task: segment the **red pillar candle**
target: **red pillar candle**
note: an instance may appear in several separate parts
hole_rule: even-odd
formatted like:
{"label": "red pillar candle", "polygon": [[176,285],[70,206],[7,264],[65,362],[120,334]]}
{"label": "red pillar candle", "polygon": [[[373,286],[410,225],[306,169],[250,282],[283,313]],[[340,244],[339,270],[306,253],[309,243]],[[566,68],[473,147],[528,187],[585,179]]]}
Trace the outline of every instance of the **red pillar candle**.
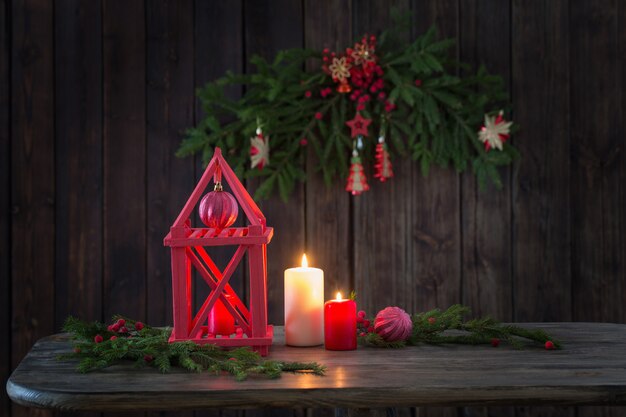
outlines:
{"label": "red pillar candle", "polygon": [[[231,314],[220,299],[218,299],[208,314],[208,333],[210,334],[228,336],[235,333],[235,320]],[[229,295],[225,296],[229,298]]]}
{"label": "red pillar candle", "polygon": [[324,306],[324,312],[325,348],[328,350],[353,350],[357,348],[356,327],[356,303],[348,299],[342,299],[340,293],[337,293],[337,299],[326,302]]}

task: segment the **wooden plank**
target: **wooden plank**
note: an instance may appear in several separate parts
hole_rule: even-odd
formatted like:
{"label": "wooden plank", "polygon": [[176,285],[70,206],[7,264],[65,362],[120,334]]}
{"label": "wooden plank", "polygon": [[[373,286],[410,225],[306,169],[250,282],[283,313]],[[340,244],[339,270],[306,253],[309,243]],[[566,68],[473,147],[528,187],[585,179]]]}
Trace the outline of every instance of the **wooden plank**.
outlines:
{"label": "wooden plank", "polygon": [[[570,182],[567,174],[569,167],[569,47],[568,22],[569,7],[566,1],[513,1],[512,12],[512,60],[513,64],[512,89],[514,120],[524,128],[513,138],[523,158],[513,177],[513,262],[514,320],[571,320],[570,245]],[[575,416],[575,409],[559,408],[526,407],[515,410],[518,416]]]}
{"label": "wooden plank", "polygon": [[569,75],[568,7],[566,1],[540,2],[514,1],[513,6],[513,102],[516,123],[524,127],[516,137],[516,143],[523,157],[513,181],[514,239],[513,243],[515,307],[515,320],[567,320],[571,318],[569,203],[570,195],[569,179],[562,174],[568,171],[569,163],[568,121]]}
{"label": "wooden plank", "polygon": [[[0,322],[5,324],[0,332],[0,380],[4,381],[8,379],[12,368],[11,363],[11,264],[11,168],[10,106],[11,102],[11,70],[10,19],[9,2],[5,0],[0,0],[0,117],[0,191],[0,222],[0,273],[4,278],[0,280]],[[0,394],[0,415],[11,416],[11,403],[4,389]]]}
{"label": "wooden plank", "polygon": [[116,313],[137,317],[145,317],[146,296],[145,292],[146,280],[146,223],[145,184],[146,178],[145,85],[145,19],[143,2],[128,3],[121,0],[105,0],[103,4],[104,126],[104,196],[105,211],[104,232],[104,299],[103,312],[106,319]]}
{"label": "wooden plank", "polygon": [[[473,171],[469,168],[462,176],[461,198],[462,256],[462,302],[471,308],[474,316],[490,315],[500,320],[513,320],[513,298],[511,246],[512,241],[511,180],[511,168],[507,167],[500,169],[503,186],[500,190],[491,184],[484,190],[480,190]],[[459,55],[461,61],[472,65],[471,73],[484,64],[489,72],[504,77],[504,87],[510,92],[511,74],[511,2],[492,0],[471,0],[459,3],[460,23]],[[515,415],[515,409],[511,407],[505,408],[484,407],[462,409],[463,415],[474,417],[496,415],[502,417]]]}
{"label": "wooden plank", "polygon": [[[283,202],[277,194],[259,203],[269,225],[280,231],[267,248],[268,254],[268,319],[271,324],[284,324],[284,270],[299,263],[305,248],[305,221],[304,184],[297,184],[287,203]],[[246,72],[252,72],[256,69],[248,64],[249,60],[255,53],[271,61],[279,50],[304,46],[303,34],[304,30],[302,3],[288,0],[267,0],[259,1],[247,0],[244,5],[245,21],[245,38]],[[259,180],[247,180],[247,186],[253,194],[259,184]],[[269,135],[271,143],[272,133],[271,128],[263,133]]]}
{"label": "wooden plank", "polygon": [[544,323],[523,325],[546,329],[564,343],[564,350],[548,351],[540,346],[519,350],[508,346],[492,347],[463,345],[435,346],[427,345],[394,350],[363,348],[349,352],[328,351],[321,347],[303,349],[284,346],[283,328],[275,328],[275,341],[268,359],[291,361],[308,361],[314,359],[327,366],[327,374],[323,377],[307,374],[285,374],[279,379],[251,378],[240,383],[228,376],[217,377],[204,373],[191,373],[179,370],[163,375],[153,368],[135,369],[132,362],[109,368],[104,372],[81,374],[75,371],[76,362],[56,360],[57,354],[72,351],[66,335],[57,335],[41,340],[15,371],[8,383],[8,391],[12,398],[21,403],[60,409],[172,410],[214,408],[286,407],[295,408],[306,406],[362,408],[401,405],[602,404],[626,405],[626,325],[601,323]]}
{"label": "wooden plank", "polygon": [[68,315],[74,315],[86,320],[96,320],[102,317],[102,226],[103,222],[102,173],[102,10],[100,1],[86,2],[72,0],[55,3],[55,94],[56,176],[56,207],[55,318],[56,328],[60,328]]}
{"label": "wooden plank", "polygon": [[[461,249],[460,176],[451,168],[431,167],[428,177],[424,177],[418,167],[413,167],[411,176],[413,188],[410,195],[412,214],[406,227],[411,230],[412,238],[409,255],[412,260],[410,275],[414,279],[413,300],[413,311],[423,311],[436,307],[443,308],[461,301],[461,269],[462,258]],[[433,25],[437,26],[439,38],[452,38],[458,41],[459,13],[457,2],[452,0],[437,1],[435,0],[421,1],[414,0],[412,4],[415,34],[420,35]],[[419,416],[434,417],[444,416],[457,417],[458,411],[454,408],[418,409]],[[458,49],[452,48],[451,56],[458,57]]]}
{"label": "wooden plank", "polygon": [[[243,72],[243,11],[242,0],[235,0],[226,2],[200,1],[195,1],[194,10],[194,70],[195,74],[194,87],[201,88],[207,82],[222,76],[228,70],[238,73]],[[234,290],[242,300],[246,300],[245,279],[245,262],[242,263],[231,279],[231,284]],[[219,267],[223,269],[234,253],[237,247],[216,247],[210,249],[211,258],[216,261]],[[196,275],[194,292],[195,312],[200,307],[207,297],[210,291],[198,275]],[[196,100],[194,113],[196,125],[204,117],[204,113],[198,100]],[[204,171],[201,159],[196,157],[196,180],[198,180]],[[241,94],[241,88],[233,88],[227,93],[234,99]],[[245,226],[242,212],[234,226]],[[196,214],[195,219],[195,225],[203,225]],[[216,414],[196,413],[197,417]],[[225,187],[225,191],[229,191],[229,187]]]}
{"label": "wooden plank", "polygon": [[[623,136],[625,125],[623,118],[626,102],[622,91],[626,88],[626,73],[623,66],[626,36],[623,24],[626,20],[626,9],[620,1],[586,2],[575,0],[570,3],[569,27],[576,29],[570,31],[570,137],[570,166],[571,196],[577,196],[571,210],[571,245],[572,320],[626,322],[624,303],[626,296],[626,244],[624,240],[626,233],[626,191],[623,184],[626,179],[626,161]],[[624,416],[624,408],[609,407],[581,407],[576,415],[581,417]]]}
{"label": "wooden plank", "polygon": [[172,287],[169,248],[163,247],[162,240],[194,186],[194,160],[175,157],[182,132],[193,124],[194,89],[193,78],[194,71],[193,24],[193,0],[186,0],[174,2],[161,1],[153,2],[146,9],[146,25],[147,37],[146,52],[147,62],[146,83],[147,105],[146,109],[147,125],[147,209],[147,321],[154,325],[172,325]]}
{"label": "wooden plank", "polygon": [[[459,302],[461,298],[460,290],[461,286],[460,207],[459,195],[460,183],[459,177],[453,169],[433,167],[428,177],[423,177],[419,169],[413,169],[413,191],[410,198],[413,209],[413,219],[407,226],[412,230],[413,242],[412,253],[413,263],[411,272],[415,280],[414,299],[415,310],[422,311],[437,307],[444,308],[451,304]],[[414,25],[417,35],[421,34],[435,23],[440,37],[458,39],[458,17],[457,3],[451,0],[439,1],[430,0],[424,2],[420,1],[413,3]],[[456,55],[454,49],[451,54]]]}
{"label": "wooden plank", "polygon": [[[353,199],[354,213],[354,253],[355,289],[357,293],[358,309],[364,309],[371,316],[389,305],[396,305],[412,312],[415,286],[415,278],[411,272],[411,249],[412,231],[410,226],[413,213],[411,204],[413,160],[397,155],[393,160],[394,178],[382,183],[373,177],[372,163],[366,169],[371,190]],[[396,0],[390,3],[376,0],[355,3],[353,38],[359,41],[364,34],[378,34],[394,25],[390,14],[391,6],[407,12],[410,8],[410,0]],[[368,146],[375,147],[379,132],[370,129],[370,136],[367,141]],[[388,135],[387,140],[392,141]]]}
{"label": "wooden plank", "polygon": [[[503,188],[499,189],[490,184],[485,190],[480,190],[471,168],[462,175],[462,270],[463,276],[462,299],[464,304],[470,307],[476,316],[490,315],[500,320],[509,320],[513,319],[512,292],[512,270],[511,247],[512,238],[511,215],[511,169],[507,167],[500,170]],[[460,2],[460,61],[472,64],[472,72],[484,64],[489,72],[503,77],[505,89],[510,90],[511,74],[511,3],[495,0],[473,0]]]}
{"label": "wooden plank", "polygon": [[[68,314],[87,320],[99,320],[102,314],[102,270],[103,266],[102,239],[103,212],[102,115],[102,5],[100,1],[86,2],[70,1],[54,3],[55,35],[55,109],[56,171],[55,314],[55,328],[59,330]],[[98,415],[94,413],[82,413],[83,417]]]}
{"label": "wooden plank", "polygon": [[[354,236],[353,240],[355,289],[357,296],[358,310],[365,310],[372,318],[380,310],[391,305],[397,305],[409,311],[413,310],[414,277],[409,272],[412,263],[409,256],[411,245],[411,228],[406,226],[411,222],[412,210],[410,197],[412,190],[412,172],[413,162],[408,158],[397,155],[392,159],[394,178],[382,183],[373,177],[373,162],[365,167],[370,187],[369,191],[353,199],[353,212]],[[410,11],[410,0],[395,0],[390,2],[377,0],[353,2],[353,39],[360,40],[363,35],[377,35],[394,25],[390,9],[395,8],[405,13]],[[371,129],[366,146],[374,148],[379,132]],[[415,413],[410,407],[395,409],[397,416],[410,416]],[[385,415],[386,410],[369,410],[368,415]],[[355,410],[349,410],[348,415],[355,415]],[[387,144],[392,142],[388,131]],[[410,34],[406,34],[406,41],[410,40]],[[361,412],[356,415],[366,415]]]}
{"label": "wooden plank", "polygon": [[[345,190],[345,179],[338,178],[331,188],[326,187],[320,173],[315,170],[316,160],[312,149],[307,149],[306,215],[306,248],[310,266],[319,267],[325,271],[325,299],[334,298],[336,292],[349,293],[354,287],[352,264],[352,243],[350,214],[351,210],[350,196]],[[305,47],[320,50],[326,47],[336,51],[344,48],[351,43],[352,25],[352,3],[328,0],[318,1],[306,0],[304,4]],[[297,262],[296,258],[290,262]]]}
{"label": "wooden plank", "polygon": [[[32,0],[10,4],[11,50],[11,182],[12,227],[11,232],[11,264],[12,318],[8,327],[12,329],[11,352],[11,363],[15,367],[37,339],[54,331],[54,275],[55,211],[54,70],[53,42],[54,36],[53,11],[52,2]],[[48,416],[47,412],[28,410],[16,405],[11,407],[13,416],[37,415]]]}

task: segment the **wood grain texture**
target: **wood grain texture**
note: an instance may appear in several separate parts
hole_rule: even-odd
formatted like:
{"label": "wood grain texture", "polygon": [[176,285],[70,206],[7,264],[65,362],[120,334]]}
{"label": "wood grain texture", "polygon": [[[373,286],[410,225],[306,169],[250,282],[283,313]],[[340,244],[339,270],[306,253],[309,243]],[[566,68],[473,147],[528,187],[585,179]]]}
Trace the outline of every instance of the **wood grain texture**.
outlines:
{"label": "wood grain texture", "polygon": [[277,329],[276,339],[270,355],[271,359],[294,361],[316,360],[328,367],[326,376],[320,377],[309,374],[285,375],[280,379],[250,378],[243,382],[237,382],[230,376],[216,377],[203,373],[189,373],[182,370],[163,375],[153,368],[132,369],[132,363],[113,366],[104,371],[85,374],[76,373],[74,361],[56,361],[57,354],[72,350],[65,334],[44,338],[34,346],[33,350],[14,372],[8,384],[8,392],[13,400],[23,404],[57,409],[150,410],[180,409],[320,406],[325,407],[369,408],[395,405],[566,404],[603,404],[626,405],[626,325],[594,323],[545,323],[523,325],[547,329],[565,344],[561,351],[547,351],[541,347],[519,350],[503,346],[497,349],[483,346],[419,346],[394,351],[395,363],[390,363],[388,349],[363,348],[349,352],[326,351],[322,348],[293,348],[284,346],[282,327]]}
{"label": "wood grain texture", "polygon": [[[510,168],[500,169],[502,178],[503,188],[499,189],[492,185],[481,191],[471,170],[462,175],[461,199],[462,225],[462,270],[463,275],[462,300],[464,304],[470,307],[476,316],[491,315],[500,320],[511,320],[513,315],[511,270],[512,266],[511,253],[512,234],[511,221],[511,197]],[[460,60],[473,66],[471,72],[483,65],[493,74],[501,75],[504,79],[504,88],[510,91],[511,29],[511,10],[509,2],[494,0],[473,0],[460,2]]]}
{"label": "wood grain texture", "polygon": [[568,4],[564,1],[542,2],[513,1],[513,85],[512,92],[515,121],[524,128],[516,135],[515,142],[523,157],[513,177],[513,267],[515,320],[569,320],[571,316],[570,242],[569,177],[562,174],[569,171],[569,77]]}
{"label": "wood grain texture", "polygon": [[147,106],[146,110],[147,128],[147,182],[147,321],[156,325],[167,325],[172,323],[172,289],[169,249],[163,246],[162,238],[170,228],[166,226],[174,221],[195,185],[193,160],[177,158],[175,153],[184,130],[194,123],[194,63],[193,0],[174,2],[160,0],[152,3],[148,10],[146,23],[147,37],[147,64],[146,80]]}
{"label": "wood grain texture", "polygon": [[[624,184],[626,169],[623,133],[625,126],[623,118],[626,103],[623,92],[626,85],[626,74],[622,61],[626,51],[623,24],[626,18],[626,7],[619,1],[590,2],[572,1],[570,5],[569,26],[578,29],[570,32],[570,110],[571,142],[570,149],[571,213],[572,265],[571,269],[573,320],[580,320],[622,322],[626,320],[624,301],[626,297],[626,242],[624,238],[626,231],[626,191]],[[578,410],[579,417],[621,416],[625,413],[624,408],[596,407],[583,407]],[[585,88],[575,88],[584,83]]]}
{"label": "wood grain texture", "polygon": [[102,10],[100,1],[86,2],[73,1],[55,2],[55,91],[56,182],[55,319],[55,328],[59,329],[68,315],[78,316],[87,320],[96,320],[102,317],[102,243],[103,207],[102,186],[103,180],[102,150]]}
{"label": "wood grain texture", "polygon": [[[220,77],[228,70],[238,73],[243,72],[243,53],[243,8],[241,0],[235,0],[226,2],[214,2],[196,1],[194,7],[194,40],[195,44],[194,55],[195,88],[200,88],[210,81]],[[246,300],[246,272],[242,265],[235,272],[230,283],[242,300]],[[223,248],[212,248],[210,252],[211,257],[223,271],[236,248]],[[196,311],[206,299],[209,293],[209,289],[200,277],[196,273],[194,291],[196,307]],[[198,123],[204,116],[200,101],[195,99],[195,122]],[[198,181],[206,168],[199,157],[196,160],[196,181]],[[241,95],[241,88],[233,88],[228,91],[229,97],[236,98]],[[241,215],[234,226],[244,226],[244,221]],[[201,224],[199,219],[196,215],[196,224]],[[224,155],[227,160],[229,155]]]}
{"label": "wood grain texture", "polygon": [[145,47],[145,27],[144,4],[140,1],[128,3],[121,0],[104,0],[103,5],[104,148],[104,205],[105,209],[104,224],[104,289],[103,312],[105,320],[117,313],[135,317],[145,316],[146,296],[146,172]]}
{"label": "wood grain texture", "polygon": [[[10,143],[11,81],[10,77],[11,65],[10,21],[8,0],[0,0],[0,191],[0,322],[2,326],[0,332],[0,381],[7,380],[12,369],[11,362],[11,263],[10,259],[11,241],[11,152]],[[3,389],[0,393],[0,415],[9,416],[11,412],[11,402]]]}
{"label": "wood grain texture", "polygon": [[[410,254],[413,263],[411,270],[415,278],[414,307],[418,312],[436,307],[461,302],[461,248],[460,239],[461,235],[460,220],[460,177],[454,170],[433,167],[428,177],[424,177],[419,169],[413,169],[413,187],[410,204],[413,209],[413,217],[407,226],[412,231],[412,250]],[[440,38],[450,38],[458,40],[458,24],[459,20],[457,2],[451,0],[433,1],[414,1],[412,5],[415,32],[421,34],[435,23]],[[457,57],[458,51],[452,48],[451,54]]]}
{"label": "wood grain texture", "polygon": [[[413,215],[407,227],[411,230],[412,236],[410,257],[412,261],[411,272],[415,279],[414,300],[414,311],[428,310],[439,306],[450,305],[461,301],[462,278],[461,273],[461,227],[460,176],[454,170],[432,167],[427,178],[423,176],[420,169],[415,166],[412,170],[412,179],[413,187],[410,199]],[[413,1],[412,6],[415,33],[421,34],[433,25],[437,26],[439,38],[454,38],[458,44],[459,11],[457,2],[452,0],[436,1]],[[431,408],[417,410],[417,414],[424,417],[457,417],[458,410],[453,408]],[[458,57],[458,46],[450,51],[451,56]]]}
{"label": "wood grain texture", "polygon": [[[195,168],[193,159],[175,157],[175,153],[184,130],[194,123],[194,2],[190,0],[177,1],[157,0],[147,7],[146,22],[146,60],[146,98],[147,146],[150,150],[147,154],[147,236],[146,247],[147,257],[146,320],[157,325],[172,325],[172,277],[170,263],[169,248],[163,247],[162,240],[195,185]],[[150,413],[156,417],[192,417],[193,412],[175,413]]]}
{"label": "wood grain texture", "polygon": [[[242,0],[235,0],[227,2],[194,1],[194,88],[200,88],[207,82],[220,77],[228,70],[238,73],[243,72],[244,47],[243,43],[244,35],[243,8]],[[243,262],[233,275],[230,283],[235,291],[245,303],[247,296],[247,273]],[[196,273],[195,284],[195,296],[196,310],[202,305],[209,293],[209,289],[200,277]],[[227,248],[213,248],[210,254],[223,270],[234,251]],[[194,115],[196,124],[205,116],[199,102],[196,98]],[[216,410],[195,412],[196,417],[211,417],[220,415],[220,411]],[[205,168],[200,159],[196,157],[196,181],[200,178]],[[232,88],[228,93],[231,98],[238,98],[241,94],[241,88]],[[240,216],[235,225],[243,226],[244,222]],[[227,415],[236,415],[229,411]],[[199,222],[197,215],[195,220]]]}
{"label": "wood grain texture", "polygon": [[[371,170],[367,173],[370,190],[353,199],[354,239],[354,275],[358,306],[372,316],[382,309],[390,305],[397,305],[409,311],[414,309],[415,283],[416,279],[411,268],[412,234],[411,227],[407,227],[413,220],[411,206],[413,162],[397,155],[393,160],[394,177],[383,184],[374,178]],[[353,37],[358,40],[365,34],[378,34],[393,24],[391,16],[391,6],[408,13],[411,3],[407,0],[396,0],[390,3],[376,0],[355,3]],[[379,132],[371,130],[367,143],[373,145],[377,141]],[[392,143],[391,138],[387,137],[388,143]]]}
{"label": "wood grain texture", "polygon": [[[354,287],[353,272],[352,267],[351,208],[350,195],[344,190],[345,184],[342,180],[338,180],[330,187],[326,187],[320,173],[314,171],[315,161],[312,149],[308,149],[307,162],[306,207],[306,247],[309,265],[321,268],[325,271],[325,299],[332,299],[338,290],[348,294]],[[321,50],[326,47],[336,51],[344,48],[351,43],[352,25],[352,6],[350,1],[315,0],[304,0],[304,31],[305,47]]]}
{"label": "wood grain texture", "polygon": [[[268,255],[268,319],[270,324],[284,325],[284,269],[297,265],[305,248],[305,218],[304,187],[303,183],[298,183],[286,204],[277,194],[260,203],[260,207],[267,219],[267,225],[281,232],[276,234],[267,249]],[[247,0],[244,5],[245,37],[245,64],[254,54],[259,55],[271,61],[279,50],[303,47],[303,12],[301,3],[288,0]],[[250,179],[246,183],[252,195],[258,186],[258,180]],[[255,67],[246,66],[246,73],[255,72]],[[272,132],[271,127],[265,133],[269,135],[271,143]]]}
{"label": "wood grain texture", "polygon": [[[11,3],[11,82],[12,86],[11,105],[11,169],[12,239],[11,260],[12,320],[10,324],[13,331],[11,343],[12,366],[16,366],[37,339],[54,331],[54,256],[55,232],[54,98],[53,11],[51,2],[32,0]],[[12,406],[13,416],[37,415],[48,416],[47,412],[40,412]]]}

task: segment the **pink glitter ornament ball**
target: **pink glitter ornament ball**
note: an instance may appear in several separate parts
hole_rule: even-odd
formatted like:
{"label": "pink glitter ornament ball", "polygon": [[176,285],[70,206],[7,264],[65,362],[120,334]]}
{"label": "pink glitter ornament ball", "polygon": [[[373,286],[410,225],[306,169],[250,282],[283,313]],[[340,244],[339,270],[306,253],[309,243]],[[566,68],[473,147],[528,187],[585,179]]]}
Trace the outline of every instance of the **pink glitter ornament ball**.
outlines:
{"label": "pink glitter ornament ball", "polygon": [[404,341],[411,335],[412,327],[412,321],[409,315],[402,309],[398,307],[387,307],[378,313],[375,319],[374,326],[375,332],[381,336],[385,341],[389,342]]}
{"label": "pink glitter ornament ball", "polygon": [[221,183],[217,182],[213,191],[206,194],[202,199],[199,206],[199,213],[201,221],[208,227],[220,230],[228,227],[235,223],[238,215],[238,207],[237,202],[234,196],[228,192],[222,190]]}

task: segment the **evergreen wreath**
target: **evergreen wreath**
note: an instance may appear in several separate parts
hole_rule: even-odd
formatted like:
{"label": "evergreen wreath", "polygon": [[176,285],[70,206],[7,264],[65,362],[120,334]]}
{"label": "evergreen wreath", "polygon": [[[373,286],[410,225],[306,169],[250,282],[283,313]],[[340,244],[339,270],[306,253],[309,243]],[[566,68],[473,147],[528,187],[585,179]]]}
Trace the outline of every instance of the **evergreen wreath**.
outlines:
{"label": "evergreen wreath", "polygon": [[[272,62],[255,55],[250,61],[257,69],[249,74],[235,74],[231,72],[199,89],[197,93],[206,116],[193,128],[188,131],[176,155],[183,156],[200,153],[206,164],[216,146],[223,148],[239,177],[261,179],[254,198],[266,198],[277,188],[283,199],[287,199],[297,182],[306,180],[304,164],[307,147],[312,147],[315,155],[314,169],[321,172],[327,184],[350,173],[346,189],[355,195],[367,190],[366,175],[361,163],[361,156],[367,161],[376,158],[374,178],[384,181],[393,175],[389,153],[419,161],[422,173],[426,176],[431,165],[451,166],[459,172],[471,167],[482,187],[489,180],[502,187],[497,167],[510,164],[519,154],[507,141],[512,123],[506,121],[498,107],[507,99],[501,77],[488,74],[483,66],[471,75],[469,67],[450,57],[449,48],[455,44],[452,40],[437,40],[434,27],[410,43],[404,41],[411,25],[408,21],[399,23],[379,36],[365,36],[352,47],[340,52],[293,49],[280,51]],[[239,100],[232,98],[242,86],[245,91]]]}

